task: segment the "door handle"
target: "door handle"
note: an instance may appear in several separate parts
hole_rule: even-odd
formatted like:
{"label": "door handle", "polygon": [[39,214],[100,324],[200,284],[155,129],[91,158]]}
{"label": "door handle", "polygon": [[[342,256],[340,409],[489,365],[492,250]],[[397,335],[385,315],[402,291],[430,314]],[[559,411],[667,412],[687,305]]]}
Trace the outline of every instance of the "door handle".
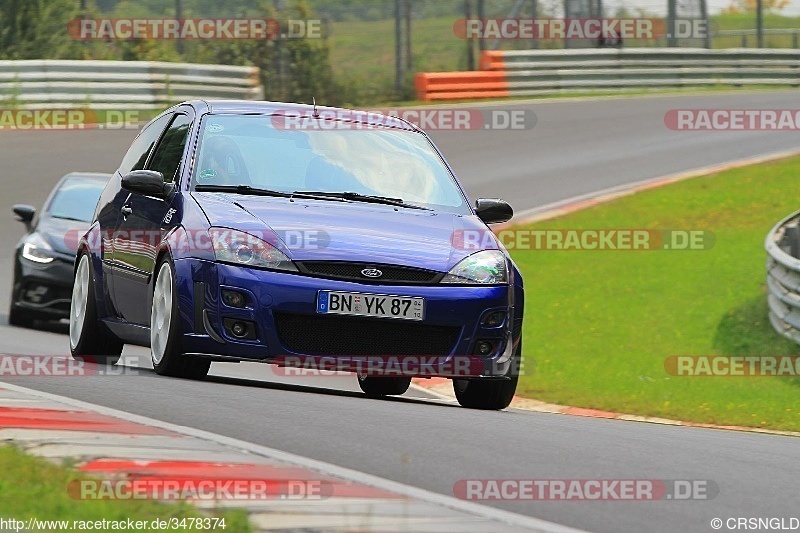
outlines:
{"label": "door handle", "polygon": [[121,212],[124,218],[132,214],[132,209],[129,205],[125,205],[121,208]]}

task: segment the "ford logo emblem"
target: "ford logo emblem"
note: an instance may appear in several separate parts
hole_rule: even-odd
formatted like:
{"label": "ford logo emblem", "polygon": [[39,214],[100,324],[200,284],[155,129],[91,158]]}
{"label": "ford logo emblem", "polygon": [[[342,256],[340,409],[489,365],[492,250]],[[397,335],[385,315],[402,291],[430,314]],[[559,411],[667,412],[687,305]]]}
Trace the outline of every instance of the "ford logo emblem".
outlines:
{"label": "ford logo emblem", "polygon": [[378,278],[382,276],[383,275],[382,271],[374,268],[366,268],[361,271],[361,274],[366,277],[373,278]]}

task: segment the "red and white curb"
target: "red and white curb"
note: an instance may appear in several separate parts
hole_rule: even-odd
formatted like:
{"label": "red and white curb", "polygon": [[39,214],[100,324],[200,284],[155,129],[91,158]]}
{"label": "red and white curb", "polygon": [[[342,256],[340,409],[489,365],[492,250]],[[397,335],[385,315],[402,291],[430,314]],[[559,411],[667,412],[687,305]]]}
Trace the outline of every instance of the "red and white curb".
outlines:
{"label": "red and white curb", "polygon": [[251,499],[197,500],[198,508],[237,507],[246,509],[255,530],[352,531],[499,532],[516,531],[573,532],[579,531],[558,524],[485,506],[263,446],[192,428],[177,425],[7,383],[0,381],[0,441],[11,442],[28,453],[59,462],[68,461],[78,470],[101,479],[206,481],[249,480],[277,484],[312,480],[325,483],[330,490],[330,496],[322,499]]}
{"label": "red and white curb", "polygon": [[[535,412],[617,420],[652,423],[656,424],[726,430],[749,432],[786,436],[800,437],[800,432],[767,429],[743,426],[723,425],[675,420],[657,417],[634,415],[623,413],[548,403],[543,401],[515,396],[508,409],[514,409]],[[413,380],[412,385],[435,396],[440,400],[450,402],[457,402],[452,389],[451,380],[444,378],[423,378]]]}

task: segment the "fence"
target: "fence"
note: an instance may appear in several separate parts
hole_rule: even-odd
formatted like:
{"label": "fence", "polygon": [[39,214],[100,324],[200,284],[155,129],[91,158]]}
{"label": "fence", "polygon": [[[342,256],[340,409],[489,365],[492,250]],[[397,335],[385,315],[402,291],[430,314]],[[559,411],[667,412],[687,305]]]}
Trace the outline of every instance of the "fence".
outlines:
{"label": "fence", "polygon": [[160,108],[176,102],[197,98],[220,99],[259,99],[263,97],[259,81],[259,70],[255,67],[226,66],[157,62],[115,61],[28,60],[18,61],[0,61],[0,104],[7,106],[11,105],[23,108],[68,108],[78,106],[100,109],[137,109]]}
{"label": "fence", "polygon": [[475,72],[419,73],[415,79],[418,100],[434,100],[556,94],[565,90],[600,91],[723,85],[736,86],[759,85],[800,86],[800,53],[793,50],[769,49],[730,49],[718,50],[675,48],[633,48],[623,49],[528,50],[510,51],[485,51],[481,58],[481,70]]}
{"label": "fence", "polygon": [[765,247],[768,254],[767,263],[767,274],[769,319],[774,329],[782,335],[800,344],[800,211],[782,220],[772,228],[765,240]]}

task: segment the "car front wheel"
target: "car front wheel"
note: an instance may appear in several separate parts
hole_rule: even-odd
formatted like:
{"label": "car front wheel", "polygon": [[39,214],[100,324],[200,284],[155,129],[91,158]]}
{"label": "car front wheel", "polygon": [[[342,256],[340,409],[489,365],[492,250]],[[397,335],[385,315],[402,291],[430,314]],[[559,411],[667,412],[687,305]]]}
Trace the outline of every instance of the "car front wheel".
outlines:
{"label": "car front wheel", "polygon": [[150,330],[151,357],[154,369],[158,374],[163,375],[193,379],[203,379],[207,374],[210,367],[210,361],[206,359],[188,357],[183,354],[181,350],[179,317],[174,265],[171,259],[167,256],[159,264],[154,285],[151,313]]}
{"label": "car front wheel", "polygon": [[123,349],[123,343],[107,334],[98,327],[98,320],[91,264],[89,254],[84,252],[78,258],[78,265],[73,285],[69,322],[69,333],[71,354],[74,359],[111,365],[116,363]]}
{"label": "car front wheel", "polygon": [[518,383],[521,358],[521,349],[522,341],[520,340],[512,358],[512,363],[509,367],[507,377],[499,379],[453,379],[453,389],[458,402],[462,407],[486,410],[500,410],[508,407],[513,399]]}

